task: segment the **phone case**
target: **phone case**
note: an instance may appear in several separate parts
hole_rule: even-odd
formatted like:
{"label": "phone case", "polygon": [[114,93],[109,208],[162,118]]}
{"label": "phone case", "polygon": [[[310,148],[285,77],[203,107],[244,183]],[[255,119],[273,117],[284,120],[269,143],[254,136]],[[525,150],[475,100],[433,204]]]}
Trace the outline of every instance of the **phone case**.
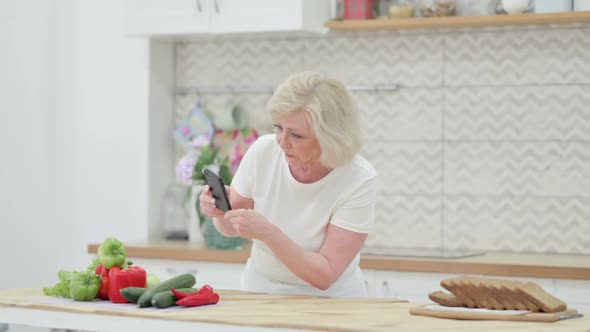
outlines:
{"label": "phone case", "polygon": [[231,210],[231,205],[228,198],[222,178],[213,172],[207,169],[203,169],[203,173],[210,188],[213,196],[215,200],[216,207],[225,212]]}

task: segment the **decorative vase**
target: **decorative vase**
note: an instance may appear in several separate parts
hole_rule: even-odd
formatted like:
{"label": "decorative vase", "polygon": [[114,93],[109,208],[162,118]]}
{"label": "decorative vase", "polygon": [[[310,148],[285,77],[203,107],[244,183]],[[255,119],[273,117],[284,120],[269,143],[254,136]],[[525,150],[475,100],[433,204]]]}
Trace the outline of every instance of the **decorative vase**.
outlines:
{"label": "decorative vase", "polygon": [[241,250],[244,243],[244,239],[240,237],[227,237],[223,235],[218,231],[213,223],[212,218],[205,217],[207,247],[211,249],[224,250]]}
{"label": "decorative vase", "polygon": [[190,194],[187,206],[189,216],[188,227],[188,238],[190,242],[200,245],[205,246],[205,239],[201,225],[201,217],[197,207],[198,201],[198,197],[202,191],[205,183],[193,183],[191,187]]}

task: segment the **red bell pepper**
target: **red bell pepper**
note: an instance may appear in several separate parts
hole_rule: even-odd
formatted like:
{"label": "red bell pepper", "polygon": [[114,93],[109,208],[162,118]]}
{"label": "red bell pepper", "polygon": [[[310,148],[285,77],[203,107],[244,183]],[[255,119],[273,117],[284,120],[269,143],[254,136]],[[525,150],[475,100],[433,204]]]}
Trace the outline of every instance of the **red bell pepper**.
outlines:
{"label": "red bell pepper", "polygon": [[105,300],[109,300],[108,292],[109,280],[109,270],[105,268],[102,264],[100,264],[96,267],[95,272],[96,274],[101,276],[101,279],[99,291],[97,294],[97,298],[103,299]]}
{"label": "red bell pepper", "polygon": [[211,293],[207,293],[193,294],[177,301],[176,300],[176,304],[180,306],[191,307],[196,306],[209,305],[218,303],[219,299],[219,295],[214,292]]}
{"label": "red bell pepper", "polygon": [[171,290],[174,295],[177,299],[182,299],[186,297],[191,296],[198,294],[209,294],[213,293],[213,289],[212,287],[208,285],[204,285],[196,292],[184,292],[177,290],[173,288]]}
{"label": "red bell pepper", "polygon": [[114,266],[109,271],[109,279],[108,296],[112,303],[128,303],[127,299],[121,295],[120,290],[129,287],[147,287],[147,274],[145,270],[138,266],[129,266],[130,262],[124,269]]}

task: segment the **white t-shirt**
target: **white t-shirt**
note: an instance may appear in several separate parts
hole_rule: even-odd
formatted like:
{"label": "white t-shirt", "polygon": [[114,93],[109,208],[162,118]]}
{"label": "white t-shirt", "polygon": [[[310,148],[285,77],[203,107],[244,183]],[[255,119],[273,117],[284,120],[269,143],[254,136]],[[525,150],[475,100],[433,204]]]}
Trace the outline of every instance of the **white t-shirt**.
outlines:
{"label": "white t-shirt", "polygon": [[[276,225],[292,240],[305,249],[317,252],[323,244],[327,227],[329,223],[351,231],[368,234],[374,223],[374,206],[376,198],[375,184],[377,173],[371,164],[360,155],[356,155],[350,164],[334,169],[323,178],[313,183],[305,184],[298,182],[292,175],[284,155],[273,134],[261,136],[247,151],[231,183],[232,188],[243,197],[252,198],[254,202],[254,210],[262,214],[271,222]],[[254,239],[250,261],[248,263],[259,274],[270,280],[303,285],[308,284],[291,272],[264,243]],[[338,280],[352,276],[358,268],[360,258],[358,254]]]}

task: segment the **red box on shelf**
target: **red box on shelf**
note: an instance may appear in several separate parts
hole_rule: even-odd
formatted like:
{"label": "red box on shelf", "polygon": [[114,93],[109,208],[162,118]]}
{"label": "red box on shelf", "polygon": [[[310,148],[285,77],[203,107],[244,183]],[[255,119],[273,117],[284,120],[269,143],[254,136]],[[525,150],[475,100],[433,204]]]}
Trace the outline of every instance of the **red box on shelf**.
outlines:
{"label": "red box on shelf", "polygon": [[344,20],[354,20],[371,19],[374,17],[373,12],[373,0],[344,0]]}

